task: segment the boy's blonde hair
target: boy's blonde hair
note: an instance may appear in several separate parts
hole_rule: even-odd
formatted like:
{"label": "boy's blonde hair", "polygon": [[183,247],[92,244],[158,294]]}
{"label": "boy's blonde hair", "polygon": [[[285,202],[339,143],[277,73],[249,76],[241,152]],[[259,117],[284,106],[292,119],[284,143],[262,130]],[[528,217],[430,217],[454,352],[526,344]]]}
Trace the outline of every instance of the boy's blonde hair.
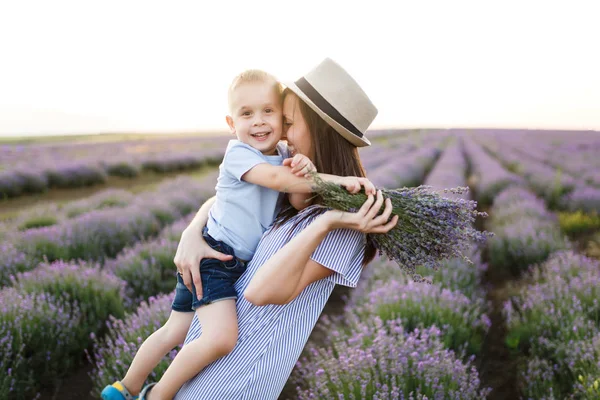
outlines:
{"label": "boy's blonde hair", "polygon": [[232,112],[232,95],[237,88],[246,83],[258,82],[268,84],[272,84],[273,89],[280,101],[282,101],[283,85],[272,75],[264,71],[256,69],[250,69],[242,72],[233,79],[228,91],[228,104],[230,112]]}

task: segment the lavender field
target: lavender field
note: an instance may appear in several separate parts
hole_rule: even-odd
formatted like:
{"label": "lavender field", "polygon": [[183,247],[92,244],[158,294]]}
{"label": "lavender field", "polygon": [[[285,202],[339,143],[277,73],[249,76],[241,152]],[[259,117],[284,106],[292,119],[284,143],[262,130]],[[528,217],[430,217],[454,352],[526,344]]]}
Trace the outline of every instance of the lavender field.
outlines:
{"label": "lavender field", "polygon": [[42,193],[52,188],[71,188],[98,185],[106,182],[109,176],[116,176],[134,178],[144,171],[160,173],[197,168],[203,165],[215,165],[222,158],[229,135],[206,137],[180,137],[164,139],[160,138],[155,139],[100,142],[45,143],[22,145],[0,144],[0,199],[15,197],[35,193]]}
{"label": "lavender field", "polygon": [[[373,146],[360,150],[369,177],[377,186],[391,188],[426,184],[438,189],[469,186],[468,194],[443,194],[477,201],[490,217],[477,221],[476,228],[495,233],[484,248],[471,248],[468,259],[448,259],[437,272],[422,267],[418,273],[431,276],[433,285],[413,283],[395,264],[378,257],[364,271],[358,289],[334,292],[328,308],[318,323],[280,399],[600,399],[600,132],[499,130],[390,130],[372,132]],[[214,193],[218,164],[229,137],[211,138],[180,138],[95,144],[75,143],[0,145],[0,215],[5,202],[36,195],[36,203],[0,220],[0,399],[43,399],[98,398],[101,388],[123,376],[141,342],[166,321],[170,311],[176,272],[173,260],[180,234],[202,202]],[[107,186],[108,175],[128,176],[133,184],[142,172],[192,171],[200,167],[212,169],[207,175],[170,178],[141,192]],[[57,202],[44,200],[54,189],[96,184],[103,189],[88,197]],[[161,363],[149,380],[158,380],[177,352],[176,348]]]}

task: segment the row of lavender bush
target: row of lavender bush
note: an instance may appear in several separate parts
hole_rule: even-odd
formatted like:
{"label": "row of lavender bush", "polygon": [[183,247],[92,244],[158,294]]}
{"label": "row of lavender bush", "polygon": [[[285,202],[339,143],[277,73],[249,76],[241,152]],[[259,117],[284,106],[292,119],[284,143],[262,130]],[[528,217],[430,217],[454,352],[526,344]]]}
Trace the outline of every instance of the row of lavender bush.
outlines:
{"label": "row of lavender bush", "polygon": [[496,196],[490,211],[491,216],[488,222],[488,229],[496,235],[488,241],[489,263],[496,268],[508,268],[515,275],[534,263],[542,262],[553,252],[570,248],[570,244],[561,231],[556,215],[547,209],[544,201],[535,196],[532,192],[522,187],[509,187]]}
{"label": "row of lavender bush", "polygon": [[539,162],[547,164],[564,171],[588,184],[600,187],[600,159],[596,156],[600,150],[600,136],[595,132],[569,131],[539,132],[531,131],[525,132],[519,131],[501,133],[491,132],[491,136],[508,144],[517,149],[526,150],[527,156]]}
{"label": "row of lavender bush", "polygon": [[521,185],[525,185],[522,178],[506,170],[501,164],[482,149],[481,146],[468,137],[463,137],[463,147],[469,163],[472,179],[469,186],[473,187],[475,191],[476,199],[482,206],[490,205],[496,196],[504,189],[510,186]]}
{"label": "row of lavender bush", "polygon": [[[0,224],[0,231],[25,231],[31,229],[62,224],[69,220],[83,215],[92,211],[126,207],[131,206],[136,203],[142,203],[156,198],[156,190],[148,191],[135,194],[125,189],[119,189],[109,188],[93,195],[79,200],[70,201],[65,203],[52,203],[39,205],[28,209],[11,218],[7,218],[4,222]],[[159,186],[157,190],[170,185],[168,180],[163,186]]]}
{"label": "row of lavender bush", "polygon": [[[516,143],[511,143],[499,138],[492,141],[490,137],[482,141],[486,149],[511,169],[525,178],[530,187],[540,196],[544,198],[551,208],[562,208],[570,210],[582,210],[588,212],[600,212],[600,188],[590,185],[579,176],[575,176],[563,169],[555,162],[548,163],[546,157],[538,156],[537,158],[530,153],[530,148],[524,149]],[[600,167],[596,172],[600,173]]]}
{"label": "row of lavender bush", "polygon": [[[453,198],[461,198],[467,200],[473,200],[473,193],[467,192],[460,194],[454,194],[443,190],[456,187],[468,187],[467,176],[470,168],[460,136],[455,142],[446,148],[425,180],[424,184],[432,187],[446,197]],[[453,290],[459,290],[469,297],[475,296],[483,299],[486,291],[480,286],[481,275],[488,265],[481,263],[481,255],[473,249],[472,253],[466,255],[474,262],[475,268],[471,268],[463,259],[455,259],[447,260],[445,266],[434,273],[433,280],[440,283],[446,288]],[[423,267],[420,272],[427,273]]]}
{"label": "row of lavender bush", "polygon": [[488,229],[496,235],[488,241],[488,256],[490,264],[496,268],[508,268],[513,274],[517,274],[531,264],[545,260],[552,252],[569,248],[570,244],[561,232],[556,216],[548,210],[544,201],[538,198],[528,189],[526,184],[521,177],[507,171],[498,161],[493,158],[479,145],[468,138],[464,138],[464,148],[469,159],[472,171],[476,177],[472,183],[480,200],[489,204],[493,203],[490,210],[491,217],[487,222]]}
{"label": "row of lavender bush", "polygon": [[155,191],[140,194],[128,207],[102,209],[89,212],[60,224],[32,229],[23,232],[13,233],[4,241],[0,255],[0,284],[5,285],[13,273],[34,269],[41,260],[52,261],[78,259],[102,261],[113,257],[124,248],[143,239],[156,235],[162,227],[198,208],[202,201],[214,192],[215,175],[211,174],[199,182],[190,178],[180,178],[168,181],[158,186]]}
{"label": "row of lavender bush", "polygon": [[48,226],[56,225],[91,211],[96,210],[112,208],[122,208],[131,205],[136,198],[136,195],[129,191],[124,189],[116,189],[110,188],[99,192],[93,195],[80,200],[71,201],[60,204],[54,203],[38,205],[20,213],[13,218],[9,218],[4,221],[2,229],[16,231],[24,231],[30,229]]}
{"label": "row of lavender bush", "polygon": [[448,140],[447,136],[433,136],[422,146],[411,150],[402,154],[386,154],[387,159],[385,163],[370,167],[369,162],[366,163],[367,175],[372,182],[379,187],[392,188],[416,186],[423,182],[425,177],[434,164],[441,153]]}
{"label": "row of lavender bush", "polygon": [[0,199],[15,197],[29,193],[42,193],[53,187],[62,188],[67,188],[89,186],[106,182],[109,175],[127,177],[135,177],[143,170],[161,173],[197,168],[204,165],[217,165],[223,157],[225,146],[218,148],[198,149],[175,152],[171,153],[166,151],[162,153],[145,155],[133,154],[111,154],[104,158],[100,158],[98,154],[92,154],[86,159],[70,161],[68,159],[50,160],[39,159],[27,164],[12,166],[0,172]]}
{"label": "row of lavender bush", "polygon": [[592,259],[567,251],[553,254],[544,264],[531,266],[528,272],[528,284],[517,289],[515,294],[505,303],[504,310],[508,331],[506,342],[509,347],[525,354],[519,365],[519,386],[524,397],[532,399],[600,399],[600,262]]}
{"label": "row of lavender bush", "polygon": [[84,350],[90,345],[90,333],[103,331],[105,321],[109,315],[124,316],[125,282],[112,274],[101,271],[98,266],[89,266],[79,263],[68,263],[59,261],[52,264],[39,266],[33,271],[22,273],[13,278],[13,287],[7,287],[0,290],[0,330],[3,342],[0,348],[0,363],[8,373],[6,379],[0,381],[0,397],[13,399],[31,398],[41,384],[52,386],[56,380],[62,377],[81,362]]}
{"label": "row of lavender bush", "polygon": [[[506,343],[509,348],[528,354],[519,364],[519,390],[523,398],[547,400],[569,398],[600,399],[598,373],[600,366],[600,351],[598,293],[598,263],[564,250],[572,246],[561,233],[556,215],[547,210],[546,203],[554,204],[570,190],[573,180],[544,163],[536,145],[522,147],[520,152],[509,146],[495,147],[485,140],[486,149],[500,160],[512,172],[524,177],[526,184],[545,200],[537,197],[517,178],[493,199],[489,229],[497,235],[488,242],[490,264],[494,267],[509,267],[514,274],[529,271],[527,282],[534,282],[521,288],[510,288],[511,292],[518,293],[505,303],[504,312],[508,327]],[[547,260],[541,267],[530,265]]]}

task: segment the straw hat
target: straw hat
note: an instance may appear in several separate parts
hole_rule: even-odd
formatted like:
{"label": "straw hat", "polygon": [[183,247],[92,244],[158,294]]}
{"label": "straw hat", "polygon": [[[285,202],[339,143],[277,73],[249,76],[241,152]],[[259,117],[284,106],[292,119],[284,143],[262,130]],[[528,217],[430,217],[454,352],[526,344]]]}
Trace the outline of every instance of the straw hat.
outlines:
{"label": "straw hat", "polygon": [[370,146],[370,142],[364,135],[366,131],[378,112],[376,108],[366,94],[352,77],[338,64],[329,58],[326,58],[310,72],[294,82],[283,82],[291,90],[341,135],[357,147]]}

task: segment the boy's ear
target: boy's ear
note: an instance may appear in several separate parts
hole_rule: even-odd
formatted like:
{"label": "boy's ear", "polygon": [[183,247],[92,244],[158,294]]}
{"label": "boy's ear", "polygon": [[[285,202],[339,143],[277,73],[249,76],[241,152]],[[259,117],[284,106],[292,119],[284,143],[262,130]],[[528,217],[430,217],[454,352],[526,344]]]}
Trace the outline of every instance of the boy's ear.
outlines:
{"label": "boy's ear", "polygon": [[236,132],[234,122],[231,116],[227,115],[226,117],[226,121],[229,127],[232,134],[236,134]]}

